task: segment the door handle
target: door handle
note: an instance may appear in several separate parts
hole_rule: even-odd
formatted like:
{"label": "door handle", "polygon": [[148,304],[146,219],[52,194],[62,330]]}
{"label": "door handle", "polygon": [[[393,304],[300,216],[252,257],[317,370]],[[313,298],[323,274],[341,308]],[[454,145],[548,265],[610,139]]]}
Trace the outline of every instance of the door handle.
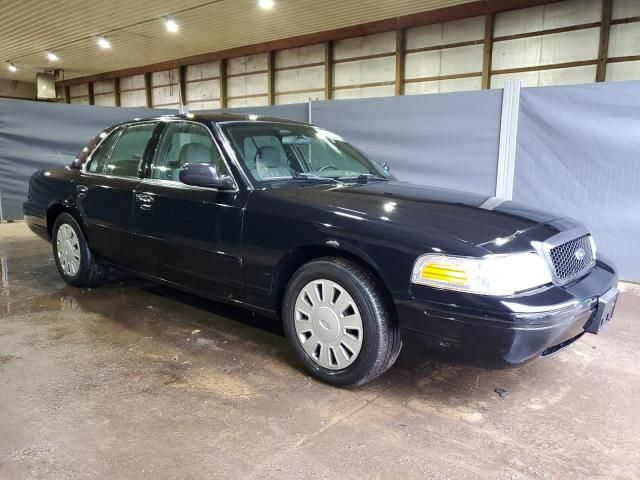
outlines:
{"label": "door handle", "polygon": [[154,199],[151,195],[139,193],[135,195],[135,198],[138,203],[140,208],[144,210],[147,210],[151,208],[154,201]]}
{"label": "door handle", "polygon": [[76,187],[76,191],[79,193],[84,193],[88,192],[88,187],[84,185],[77,185]]}

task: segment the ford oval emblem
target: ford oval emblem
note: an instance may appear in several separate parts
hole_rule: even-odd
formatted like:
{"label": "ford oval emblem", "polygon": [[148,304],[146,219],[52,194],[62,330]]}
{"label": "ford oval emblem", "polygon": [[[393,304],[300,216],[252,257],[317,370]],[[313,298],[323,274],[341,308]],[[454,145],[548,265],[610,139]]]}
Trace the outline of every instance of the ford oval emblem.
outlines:
{"label": "ford oval emblem", "polygon": [[575,258],[579,261],[581,261],[585,258],[586,254],[585,249],[581,247],[577,249],[576,249],[574,253]]}

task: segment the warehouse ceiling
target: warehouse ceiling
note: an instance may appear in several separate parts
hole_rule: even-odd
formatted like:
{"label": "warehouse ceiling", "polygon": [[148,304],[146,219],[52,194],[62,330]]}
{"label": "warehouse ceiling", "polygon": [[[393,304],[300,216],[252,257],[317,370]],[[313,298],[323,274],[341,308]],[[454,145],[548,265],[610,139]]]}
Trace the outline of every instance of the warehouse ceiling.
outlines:
{"label": "warehouse ceiling", "polygon": [[[259,0],[109,0],[24,0],[20,1],[0,0],[0,61],[12,62],[17,70],[11,73],[6,62],[0,73],[0,77],[34,82],[36,73],[46,68],[64,69],[66,79],[133,67],[200,54],[307,34],[467,3],[472,0],[274,0],[272,9],[259,8]],[[164,19],[167,15],[178,24],[178,31],[172,34],[166,30]],[[99,35],[106,36],[112,48],[101,49],[97,43]],[[56,61],[48,60],[46,54],[50,50],[60,58]]]}

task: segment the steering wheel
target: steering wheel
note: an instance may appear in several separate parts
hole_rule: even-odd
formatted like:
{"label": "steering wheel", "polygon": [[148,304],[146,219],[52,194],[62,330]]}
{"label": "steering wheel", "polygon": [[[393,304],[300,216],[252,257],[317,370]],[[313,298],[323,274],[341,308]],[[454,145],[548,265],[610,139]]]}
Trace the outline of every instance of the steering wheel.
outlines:
{"label": "steering wheel", "polygon": [[333,168],[334,170],[338,170],[337,169],[334,165],[330,164],[328,164],[321,167],[316,171],[320,172],[326,170],[330,168]]}

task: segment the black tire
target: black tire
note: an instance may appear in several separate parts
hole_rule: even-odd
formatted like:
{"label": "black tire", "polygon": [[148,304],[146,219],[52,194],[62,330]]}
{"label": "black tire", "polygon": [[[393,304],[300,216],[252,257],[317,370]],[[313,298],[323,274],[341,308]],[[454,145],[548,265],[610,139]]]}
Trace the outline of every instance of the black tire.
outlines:
{"label": "black tire", "polygon": [[[291,278],[284,295],[282,313],[284,331],[292,346],[307,372],[326,383],[341,387],[353,387],[365,384],[379,376],[392,366],[399,354],[402,346],[400,331],[385,294],[384,287],[372,273],[355,263],[339,257],[323,257],[303,265]],[[358,308],[362,321],[363,337],[361,349],[355,361],[345,368],[339,370],[325,368],[312,359],[305,351],[296,333],[295,324],[295,303],[302,289],[311,282],[320,279],[326,279],[337,283],[350,294]]]}
{"label": "black tire", "polygon": [[[98,261],[91,251],[81,228],[73,216],[67,213],[62,213],[56,218],[52,232],[52,241],[54,258],[59,273],[65,282],[73,286],[83,288],[97,286],[103,282],[107,273],[107,268]],[[72,275],[67,274],[62,267],[57,245],[58,232],[63,225],[68,225],[74,232],[78,241],[78,251],[80,258],[80,265],[78,271]]]}

